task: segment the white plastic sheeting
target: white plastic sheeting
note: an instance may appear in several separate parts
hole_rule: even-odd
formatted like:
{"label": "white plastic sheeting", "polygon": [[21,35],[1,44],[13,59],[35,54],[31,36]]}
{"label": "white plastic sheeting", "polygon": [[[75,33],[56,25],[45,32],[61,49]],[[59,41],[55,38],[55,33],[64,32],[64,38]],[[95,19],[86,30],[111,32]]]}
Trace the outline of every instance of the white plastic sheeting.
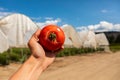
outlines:
{"label": "white plastic sheeting", "polygon": [[35,32],[34,30],[29,30],[31,31],[28,31],[25,33],[24,40],[25,45],[27,45],[27,44],[31,37]]}
{"label": "white plastic sheeting", "polygon": [[84,43],[83,42],[83,47],[86,48],[92,48],[96,49],[97,45],[95,33],[94,32],[90,30],[86,36]]}
{"label": "white plastic sheeting", "polygon": [[82,43],[83,46],[85,40],[87,39],[88,31],[89,30],[86,30],[78,32],[80,39]]}
{"label": "white plastic sheeting", "polygon": [[0,31],[0,53],[1,53],[5,51],[9,48],[9,46],[7,38],[1,30]]}
{"label": "white plastic sheeting", "polygon": [[103,48],[105,52],[110,52],[109,43],[104,33],[98,33],[100,34],[96,34],[97,47],[102,48]]}
{"label": "white plastic sheeting", "polygon": [[[26,47],[28,42],[28,41],[32,35],[38,28],[36,24],[32,22],[33,21],[24,15],[20,14],[13,14],[11,15],[10,15],[1,19],[0,22],[0,53],[6,50],[10,47]],[[109,45],[108,41],[105,35],[104,34],[100,34],[94,35],[96,34],[92,31],[87,31],[77,32],[73,27],[69,25],[64,25],[66,26],[62,26],[62,28],[65,34],[65,41],[64,46],[67,47],[77,47],[75,48],[85,47],[96,48],[98,44],[99,46],[103,45]]]}
{"label": "white plastic sheeting", "polygon": [[100,46],[108,46],[109,44],[109,43],[104,33],[99,33],[101,34],[96,34],[96,39],[98,48]]}
{"label": "white plastic sheeting", "polygon": [[66,34],[65,33],[65,38],[64,47],[73,47],[73,43],[72,42]]}
{"label": "white plastic sheeting", "polygon": [[72,44],[73,47],[77,47],[78,48],[82,46],[81,39],[80,41],[79,35],[75,29],[71,26],[70,25],[66,25],[62,27],[62,28],[64,32],[66,37],[64,45],[67,45],[68,47],[68,43],[70,47]]}
{"label": "white plastic sheeting", "polygon": [[[2,23],[4,24],[0,25],[0,28],[5,35],[7,36],[10,48],[11,47],[25,47],[26,45],[25,41],[24,40],[26,33],[27,32],[31,31],[34,32],[38,29],[38,28],[35,23],[33,23],[31,19],[24,15],[20,14],[14,14],[10,15],[6,17],[4,17],[4,18],[0,20],[1,24]],[[33,35],[31,34],[33,33],[29,34],[29,35]]]}

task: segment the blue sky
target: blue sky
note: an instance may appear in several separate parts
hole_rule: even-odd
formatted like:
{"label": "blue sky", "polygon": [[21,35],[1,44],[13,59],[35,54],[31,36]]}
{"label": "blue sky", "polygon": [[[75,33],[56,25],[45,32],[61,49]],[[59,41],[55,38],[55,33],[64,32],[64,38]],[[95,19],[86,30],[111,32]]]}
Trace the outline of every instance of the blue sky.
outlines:
{"label": "blue sky", "polygon": [[94,26],[101,23],[102,22],[106,22],[114,25],[116,24],[120,24],[120,0],[0,0],[0,17],[11,13],[20,13],[25,15],[29,17],[34,21],[40,23],[38,22],[43,22],[43,23],[48,20],[53,20],[53,21],[57,20],[59,22],[56,24],[60,25],[69,24],[75,27],[81,27],[85,26],[94,25]]}

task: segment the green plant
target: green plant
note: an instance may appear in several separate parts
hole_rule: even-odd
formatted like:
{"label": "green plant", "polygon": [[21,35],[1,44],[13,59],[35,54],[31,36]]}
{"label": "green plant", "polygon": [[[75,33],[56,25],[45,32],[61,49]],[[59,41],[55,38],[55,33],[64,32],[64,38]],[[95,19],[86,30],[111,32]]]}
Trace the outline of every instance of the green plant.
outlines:
{"label": "green plant", "polygon": [[19,61],[22,63],[25,62],[26,59],[28,58],[26,54],[24,54],[20,59]]}
{"label": "green plant", "polygon": [[10,63],[9,60],[8,56],[5,54],[0,54],[0,64],[3,65],[8,65]]}
{"label": "green plant", "polygon": [[119,51],[120,51],[120,44],[111,44],[110,46],[110,50],[114,52]]}
{"label": "green plant", "polygon": [[79,55],[84,54],[93,53],[97,51],[104,51],[104,49],[100,48],[95,49],[93,48],[64,48],[64,50],[63,50],[57,54],[57,57],[70,56],[76,55],[77,54],[81,54]]}
{"label": "green plant", "polygon": [[18,54],[14,53],[10,53],[9,58],[11,61],[17,61],[15,62],[20,61],[18,60],[22,57]]}
{"label": "green plant", "polygon": [[[0,64],[3,65],[7,65],[11,62],[18,62],[23,63],[26,59],[27,61],[27,59],[31,54],[29,48],[12,48],[7,51],[0,54]],[[57,57],[70,56],[76,55],[80,54],[78,55],[91,53],[98,51],[104,51],[104,49],[102,48],[97,48],[96,50],[92,48],[65,48],[57,54]],[[120,51],[120,46],[119,45],[117,46],[111,46],[111,48],[119,49]]]}
{"label": "green plant", "polygon": [[9,50],[2,53],[0,53],[0,65],[7,65],[11,62],[19,62],[23,63],[30,55],[30,51],[29,48],[13,48],[9,49]]}

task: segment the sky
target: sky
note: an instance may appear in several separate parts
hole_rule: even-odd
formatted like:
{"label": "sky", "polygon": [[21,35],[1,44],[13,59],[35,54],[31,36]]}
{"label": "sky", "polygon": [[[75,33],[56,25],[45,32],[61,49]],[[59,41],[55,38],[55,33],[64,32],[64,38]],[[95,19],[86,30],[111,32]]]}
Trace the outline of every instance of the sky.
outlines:
{"label": "sky", "polygon": [[72,25],[75,29],[80,30],[93,29],[97,31],[98,30],[115,30],[120,31],[120,0],[0,0],[0,18],[1,18],[5,16],[10,14],[17,13],[23,14],[27,16],[31,19],[37,24],[40,26],[45,24],[49,24],[51,23],[56,24],[60,26]]}

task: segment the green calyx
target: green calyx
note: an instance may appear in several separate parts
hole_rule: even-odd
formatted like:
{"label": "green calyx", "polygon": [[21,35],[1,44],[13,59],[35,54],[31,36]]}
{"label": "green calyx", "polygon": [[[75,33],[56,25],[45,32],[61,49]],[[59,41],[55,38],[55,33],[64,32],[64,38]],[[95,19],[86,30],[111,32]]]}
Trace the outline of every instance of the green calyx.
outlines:
{"label": "green calyx", "polygon": [[56,38],[56,34],[54,33],[50,33],[49,38],[50,41],[55,41]]}

